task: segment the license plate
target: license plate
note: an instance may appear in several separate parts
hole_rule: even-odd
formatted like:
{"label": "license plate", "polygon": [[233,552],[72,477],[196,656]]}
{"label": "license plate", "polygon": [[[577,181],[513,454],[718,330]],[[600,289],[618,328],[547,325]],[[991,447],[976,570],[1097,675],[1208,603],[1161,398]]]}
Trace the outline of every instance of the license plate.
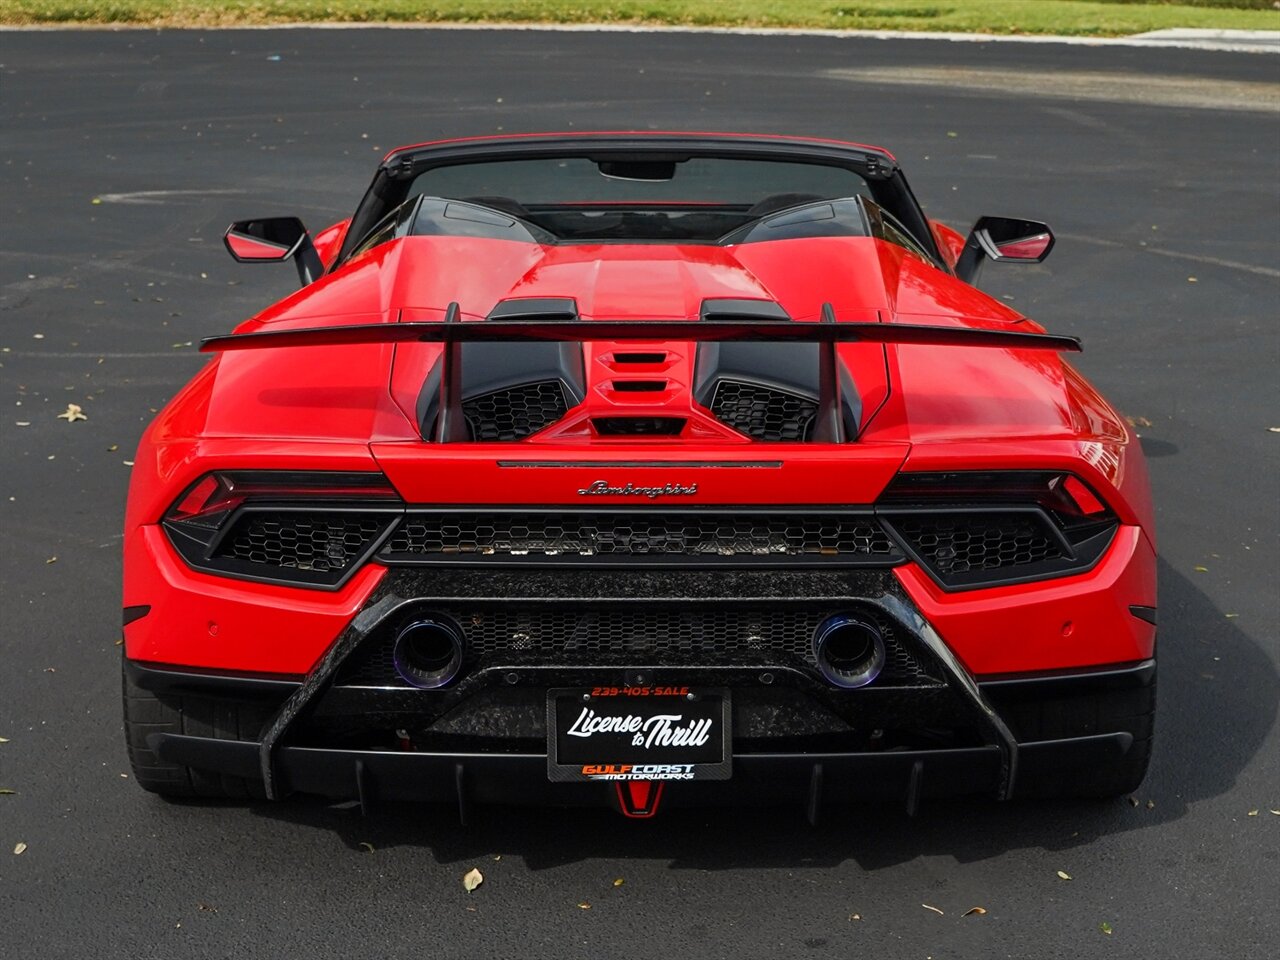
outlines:
{"label": "license plate", "polygon": [[548,775],[552,781],[705,780],[729,779],[731,772],[731,707],[728,689],[654,685],[645,687],[605,686],[550,690],[548,696]]}

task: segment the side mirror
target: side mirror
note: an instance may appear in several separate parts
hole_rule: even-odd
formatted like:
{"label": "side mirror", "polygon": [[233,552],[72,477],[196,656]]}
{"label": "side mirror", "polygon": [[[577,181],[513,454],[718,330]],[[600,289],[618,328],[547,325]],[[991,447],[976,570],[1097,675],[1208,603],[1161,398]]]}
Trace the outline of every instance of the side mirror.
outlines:
{"label": "side mirror", "polygon": [[295,217],[276,217],[237,221],[231,224],[224,235],[224,243],[234,260],[243,263],[281,262],[293,258],[301,281],[303,287],[323,275],[323,265],[308,233],[301,220]]}
{"label": "side mirror", "polygon": [[974,224],[955,267],[958,278],[975,285],[982,266],[986,259],[998,262],[1040,263],[1047,257],[1055,242],[1051,229],[1043,222],[1001,217],[982,217]]}

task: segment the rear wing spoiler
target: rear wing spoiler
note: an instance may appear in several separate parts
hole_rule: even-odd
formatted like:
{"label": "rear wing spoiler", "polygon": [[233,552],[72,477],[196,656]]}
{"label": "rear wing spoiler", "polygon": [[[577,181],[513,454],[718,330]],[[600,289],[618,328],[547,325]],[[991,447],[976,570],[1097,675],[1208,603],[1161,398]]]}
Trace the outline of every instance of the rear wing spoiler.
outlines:
{"label": "rear wing spoiler", "polygon": [[437,442],[466,440],[468,431],[462,414],[461,379],[457,374],[463,344],[490,342],[686,341],[705,342],[738,341],[816,343],[822,346],[819,355],[819,401],[814,440],[844,441],[835,351],[837,343],[864,343],[983,347],[1078,352],[1082,349],[1078,337],[958,327],[872,322],[837,322],[831,304],[823,304],[821,322],[743,318],[690,321],[633,320],[600,321],[528,319],[461,322],[459,304],[450,303],[443,321],[357,324],[215,336],[201,340],[200,351],[206,353],[269,348],[423,342],[444,343],[440,383],[440,412],[435,429]]}

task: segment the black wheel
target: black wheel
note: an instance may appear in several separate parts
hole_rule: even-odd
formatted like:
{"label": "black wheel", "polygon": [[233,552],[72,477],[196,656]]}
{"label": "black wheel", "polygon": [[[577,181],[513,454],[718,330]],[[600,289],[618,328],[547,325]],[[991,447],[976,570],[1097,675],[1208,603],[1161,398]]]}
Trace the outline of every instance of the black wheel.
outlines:
{"label": "black wheel", "polygon": [[183,798],[263,799],[264,793],[261,781],[203,771],[162,761],[147,745],[147,737],[156,733],[170,733],[230,740],[256,741],[272,712],[267,705],[188,696],[160,696],[133,683],[127,671],[122,671],[124,725],[129,758],[135,780],[145,790],[168,797]]}
{"label": "black wheel", "polygon": [[1127,752],[1115,760],[1083,766],[1064,764],[1059,768],[1020,778],[1015,793],[1020,797],[1053,798],[1110,798],[1128,795],[1137,790],[1145,778],[1151,758],[1156,700],[1156,684],[1153,677],[1149,685],[1127,689],[1099,691],[1086,696],[1022,701],[999,710],[1020,742],[1063,739],[1118,732],[1129,732],[1134,738]]}

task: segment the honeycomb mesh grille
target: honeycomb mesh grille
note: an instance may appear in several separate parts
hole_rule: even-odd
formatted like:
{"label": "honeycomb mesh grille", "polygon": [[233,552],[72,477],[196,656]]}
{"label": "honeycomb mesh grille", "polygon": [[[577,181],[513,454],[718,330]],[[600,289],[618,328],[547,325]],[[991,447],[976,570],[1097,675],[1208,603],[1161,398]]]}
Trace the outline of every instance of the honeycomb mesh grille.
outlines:
{"label": "honeycomb mesh grille", "polygon": [[795,556],[898,559],[901,555],[879,522],[870,516],[630,513],[546,513],[512,514],[488,512],[471,514],[412,514],[400,523],[382,550],[383,557],[478,556],[517,557],[666,556],[705,557]]}
{"label": "honeycomb mesh grille", "polygon": [[318,572],[342,571],[363,553],[386,526],[387,519],[376,515],[314,511],[255,511],[241,516],[219,545],[215,556],[268,566]]}
{"label": "honeycomb mesh grille", "polygon": [[518,385],[469,398],[462,402],[463,413],[474,441],[512,441],[525,438],[562,418],[567,411],[563,387],[557,379]]}
{"label": "honeycomb mesh grille", "polygon": [[1032,565],[1065,557],[1059,541],[1048,528],[1046,520],[1038,513],[1023,512],[962,514],[899,515],[891,518],[895,528],[922,558],[944,576]]}
{"label": "honeycomb mesh grille", "polygon": [[816,402],[808,398],[756,384],[726,379],[718,381],[710,408],[715,417],[732,428],[757,440],[776,442],[806,440],[810,437],[817,409]]}
{"label": "honeycomb mesh grille", "polygon": [[[535,663],[541,666],[636,665],[685,667],[735,665],[794,667],[820,677],[812,647],[817,628],[834,611],[813,605],[703,604],[666,605],[655,601],[638,604],[531,605],[516,602],[425,605],[415,615],[447,616],[459,626],[466,638],[466,669]],[[337,683],[352,685],[404,685],[394,667],[391,656],[395,630],[371,637],[340,671]],[[911,685],[937,682],[903,643],[901,628],[877,610],[859,609],[860,614],[875,620],[885,637],[887,660],[877,684]]]}

